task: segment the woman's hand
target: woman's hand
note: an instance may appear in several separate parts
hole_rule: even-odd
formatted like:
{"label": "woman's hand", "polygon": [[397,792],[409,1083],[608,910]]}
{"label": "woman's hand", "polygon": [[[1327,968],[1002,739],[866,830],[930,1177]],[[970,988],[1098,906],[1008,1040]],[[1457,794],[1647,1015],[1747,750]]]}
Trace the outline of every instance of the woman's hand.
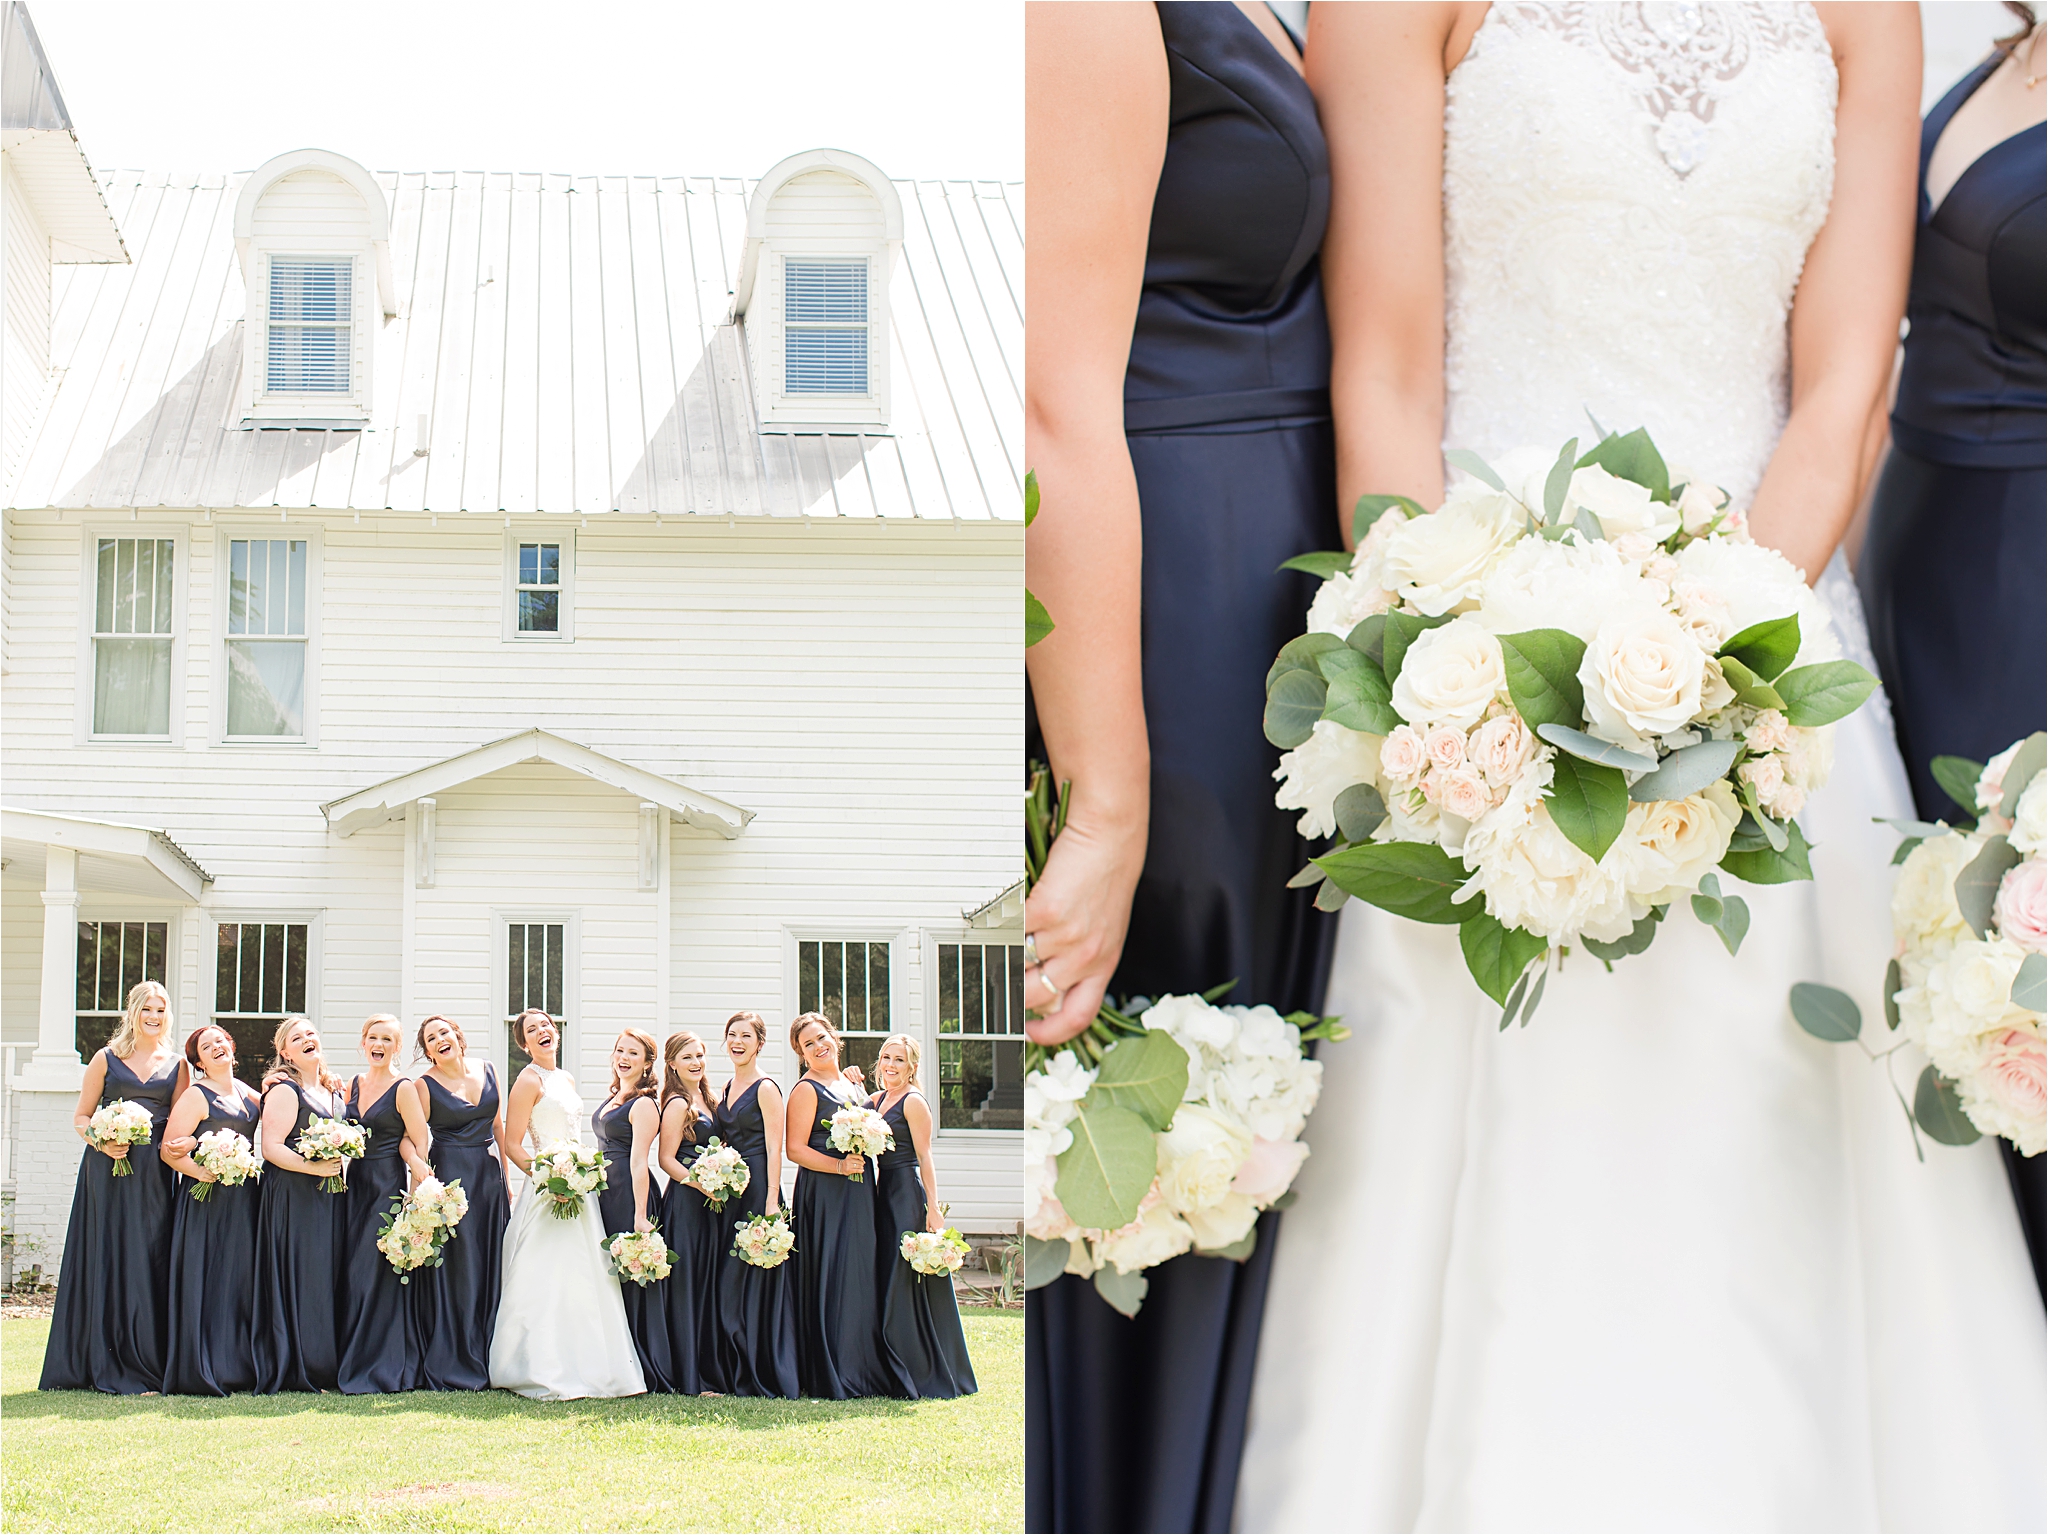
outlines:
{"label": "woman's hand", "polygon": [[186,1175],[198,1182],[210,1184],[217,1182],[217,1175],[201,1167],[195,1172]]}
{"label": "woman's hand", "polygon": [[772,1218],[780,1212],[779,1193],[771,1191],[767,1198],[764,1212],[767,1216]]}
{"label": "woman's hand", "polygon": [[865,1079],[861,1068],[857,1066],[847,1066],[842,1069],[842,1077],[856,1087],[864,1090]]}
{"label": "woman's hand", "polygon": [[130,1147],[125,1143],[102,1143],[94,1140],[91,1144],[110,1158],[117,1161],[127,1160]]}
{"label": "woman's hand", "polygon": [[325,1161],[308,1161],[307,1166],[308,1173],[314,1176],[324,1178],[341,1176],[345,1165],[344,1160],[336,1159]]}
{"label": "woman's hand", "polygon": [[1081,1033],[1093,1020],[1119,961],[1128,929],[1131,901],[1145,859],[1146,827],[1128,815],[1102,817],[1100,826],[1085,814],[1083,785],[1075,783],[1075,808],[1066,828],[1052,845],[1046,867],[1026,902],[1025,927],[1033,942],[1037,963],[1026,968],[1024,1001],[1035,1017],[1027,1018],[1026,1035],[1039,1045],[1055,1046]]}
{"label": "woman's hand", "polygon": [[928,1233],[937,1234],[944,1230],[943,1217],[937,1208],[928,1206],[926,1222],[926,1229]]}
{"label": "woman's hand", "polygon": [[840,1171],[847,1177],[858,1177],[864,1172],[865,1162],[862,1156],[858,1154],[848,1154],[841,1159]]}
{"label": "woman's hand", "polygon": [[645,1233],[652,1230],[653,1226],[644,1213],[636,1213],[635,1220],[635,1233]]}
{"label": "woman's hand", "polygon": [[166,1138],[161,1144],[162,1151],[172,1157],[182,1157],[191,1152],[197,1145],[197,1137],[193,1135]]}

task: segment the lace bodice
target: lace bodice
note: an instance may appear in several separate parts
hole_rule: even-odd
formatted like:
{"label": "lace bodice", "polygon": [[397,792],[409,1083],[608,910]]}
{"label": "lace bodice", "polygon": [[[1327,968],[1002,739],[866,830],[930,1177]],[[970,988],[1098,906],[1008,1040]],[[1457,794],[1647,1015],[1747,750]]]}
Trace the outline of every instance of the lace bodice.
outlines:
{"label": "lace bodice", "polygon": [[536,1148],[556,1140],[578,1141],[584,1113],[573,1073],[559,1069],[550,1071],[537,1068],[541,1076],[541,1093],[530,1114],[529,1133]]}
{"label": "lace bodice", "polygon": [[1832,190],[1836,76],[1829,44],[1811,4],[1495,3],[1447,86],[1444,199],[1447,279],[1446,445],[1490,454],[1592,433],[1588,412],[1613,431],[1646,425],[1671,460],[1749,500],[1786,419],[1789,309],[1807,251],[1825,219]]}

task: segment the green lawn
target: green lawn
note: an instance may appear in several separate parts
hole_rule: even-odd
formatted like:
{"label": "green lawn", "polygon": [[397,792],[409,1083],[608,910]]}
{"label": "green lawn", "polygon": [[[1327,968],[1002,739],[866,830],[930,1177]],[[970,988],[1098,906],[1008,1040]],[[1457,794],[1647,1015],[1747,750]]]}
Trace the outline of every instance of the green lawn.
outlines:
{"label": "green lawn", "polygon": [[502,1392],[349,1397],[126,1398],[36,1391],[48,1322],[0,1321],[1,1523],[8,1531],[701,1530],[1020,1531],[1023,1526],[1023,1319],[1020,1312],[963,1313],[980,1392],[959,1401],[794,1402],[652,1396],[605,1402],[534,1403]]}

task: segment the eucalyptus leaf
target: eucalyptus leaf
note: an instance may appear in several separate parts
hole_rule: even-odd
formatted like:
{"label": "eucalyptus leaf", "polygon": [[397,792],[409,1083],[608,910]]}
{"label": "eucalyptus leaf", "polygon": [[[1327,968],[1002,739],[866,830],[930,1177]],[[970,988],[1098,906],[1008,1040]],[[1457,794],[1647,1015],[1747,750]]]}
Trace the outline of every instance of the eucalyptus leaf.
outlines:
{"label": "eucalyptus leaf", "polygon": [[1615,960],[1639,954],[1647,950],[1654,938],[1665,908],[1657,907],[1648,915],[1638,920],[1628,935],[1616,941],[1608,942],[1582,937],[1580,941],[1583,947],[1610,966]]}
{"label": "eucalyptus leaf", "polygon": [[1736,956],[1750,925],[1750,912],[1745,900],[1739,896],[1729,895],[1722,898],[1722,910],[1720,916],[1711,924],[1731,956]]}
{"label": "eucalyptus leaf", "polygon": [[1901,971],[1898,959],[1894,958],[1888,962],[1883,985],[1883,1012],[1888,1030],[1896,1031],[1900,1027],[1901,1017],[1897,995],[1903,984]]}
{"label": "eucalyptus leaf", "polygon": [[1334,803],[1334,811],[1340,833],[1347,843],[1363,843],[1386,820],[1388,812],[1381,793],[1374,785],[1361,783],[1352,785],[1339,793]]}
{"label": "eucalyptus leaf", "polygon": [[1381,515],[1394,506],[1400,506],[1411,520],[1428,515],[1420,505],[1407,497],[1395,495],[1366,495],[1360,497],[1354,508],[1354,543],[1362,543]]}
{"label": "eucalyptus leaf", "polygon": [[1301,571],[1325,579],[1350,572],[1353,556],[1345,551],[1318,551],[1291,557],[1276,568],[1276,573],[1288,571]]}
{"label": "eucalyptus leaf", "polygon": [[2013,1005],[2026,1011],[2037,1013],[2048,1012],[2048,958],[2040,953],[2030,953],[2024,957],[2012,984],[2009,995]]}
{"label": "eucalyptus leaf", "polygon": [[1564,629],[1539,629],[1499,637],[1509,695],[1519,714],[1533,730],[1547,724],[1575,728],[1584,722],[1583,686],[1577,675],[1586,651],[1586,643]]}
{"label": "eucalyptus leaf", "polygon": [[1074,1142],[1057,1157],[1055,1192],[1063,1208],[1080,1226],[1116,1230],[1136,1219],[1140,1203],[1157,1175],[1155,1134],[1144,1118],[1133,1111],[1099,1099],[1092,1088],[1070,1123]]}
{"label": "eucalyptus leaf", "polygon": [[1577,437],[1567,442],[1546,478],[1544,493],[1544,518],[1547,523],[1559,523],[1574,467],[1578,448]]}
{"label": "eucalyptus leaf", "polygon": [[1093,1281],[1098,1294],[1113,1308],[1128,1318],[1134,1318],[1141,1308],[1149,1287],[1149,1282],[1143,1272],[1124,1274],[1112,1265],[1107,1265],[1095,1271]]}
{"label": "eucalyptus leaf", "polygon": [[1224,1247],[1216,1248],[1196,1248],[1195,1252],[1201,1256],[1241,1262],[1249,1258],[1256,1247],[1258,1235],[1256,1222],[1239,1240]]}
{"label": "eucalyptus leaf", "polygon": [[1295,638],[1282,647],[1267,675],[1265,686],[1268,694],[1280,677],[1291,671],[1299,670],[1320,676],[1316,660],[1322,653],[1342,647],[1344,642],[1338,636],[1322,633],[1308,633]]}
{"label": "eucalyptus leaf", "polygon": [[2021,861],[2021,856],[2004,835],[1994,835],[1987,840],[1974,858],[1957,876],[1954,883],[1954,894],[1960,914],[1980,940],[1988,936],[1999,886],[2007,872]]}
{"label": "eucalyptus leaf", "polygon": [[1702,922],[1711,926],[1720,920],[1724,908],[1717,875],[1710,873],[1701,878],[1698,891],[1691,898],[1691,905],[1696,917]]}
{"label": "eucalyptus leaf", "polygon": [[1738,754],[1740,744],[1732,740],[1707,740],[1675,751],[1664,758],[1656,770],[1635,781],[1629,788],[1629,799],[1638,802],[1682,800],[1705,789],[1725,776]]}
{"label": "eucalyptus leaf", "polygon": [[1890,861],[1894,866],[1903,864],[1911,854],[1925,839],[1918,837],[1909,837],[1899,844]]}
{"label": "eucalyptus leaf", "polygon": [[1655,759],[1631,752],[1579,730],[1553,723],[1546,723],[1535,726],[1536,733],[1541,739],[1580,760],[1620,770],[1648,773],[1654,771],[1658,765]]}
{"label": "eucalyptus leaf", "polygon": [[1730,850],[1743,852],[1764,850],[1773,847],[1770,838],[1764,833],[1760,820],[1745,808],[1743,815],[1731,835]]}
{"label": "eucalyptus leaf", "polygon": [[1289,751],[1308,740],[1324,709],[1329,687],[1319,674],[1296,670],[1283,673],[1270,687],[1263,721],[1266,738],[1275,746]]}
{"label": "eucalyptus leaf", "polygon": [[1164,1031],[1148,1029],[1145,1033],[1120,1039],[1106,1051],[1088,1099],[1097,1097],[1140,1116],[1154,1132],[1166,1132],[1187,1088],[1190,1063],[1185,1049]]}
{"label": "eucalyptus leaf", "polygon": [[1397,678],[1408,647],[1425,631],[1449,622],[1451,615],[1427,616],[1393,612],[1386,615],[1387,622],[1383,631],[1384,673],[1390,686]]}
{"label": "eucalyptus leaf", "polygon": [[1335,883],[1352,895],[1399,916],[1426,923],[1461,924],[1481,908],[1477,899],[1458,902],[1454,893],[1471,879],[1464,866],[1434,843],[1392,842],[1365,844],[1342,849],[1313,860]]}
{"label": "eucalyptus leaf", "polygon": [[1816,983],[1802,982],[1792,985],[1789,1002],[1795,1021],[1810,1035],[1830,1043],[1845,1043],[1860,1037],[1862,1023],[1860,1009],[1848,994],[1836,988]]}
{"label": "eucalyptus leaf", "polygon": [[2001,815],[2009,821],[2015,817],[2019,798],[2033,778],[2048,765],[2048,733],[2037,731],[2026,738],[2007,765],[2002,781]]}
{"label": "eucalyptus leaf", "polygon": [[1907,818],[1872,817],[1873,822],[1891,826],[1903,834],[1918,839],[1941,835],[1949,829],[1944,824]]}
{"label": "eucalyptus leaf", "polygon": [[1785,701],[1771,685],[1759,677],[1746,665],[1735,657],[1723,656],[1718,658],[1724,678],[1735,692],[1737,702],[1759,709],[1784,709]]}
{"label": "eucalyptus leaf", "polygon": [[1789,846],[1790,837],[1785,825],[1762,811],[1753,783],[1744,782],[1740,787],[1739,796],[1748,813],[1749,822],[1773,852],[1785,853]]}
{"label": "eucalyptus leaf", "polygon": [[1530,981],[1530,976],[1526,971],[1515,983],[1506,1000],[1498,1027],[1499,1031],[1505,1031],[1513,1021],[1520,1006],[1525,997]]}
{"label": "eucalyptus leaf", "polygon": [[1495,1002],[1503,1004],[1516,981],[1526,973],[1531,962],[1548,949],[1547,939],[1505,925],[1482,911],[1459,925],[1460,946],[1469,972],[1482,991]]}
{"label": "eucalyptus leaf", "polygon": [[1669,469],[1644,428],[1620,435],[1609,434],[1578,460],[1578,467],[1598,465],[1617,477],[1635,482],[1650,490],[1653,501],[1668,502],[1670,498]]}
{"label": "eucalyptus leaf", "polygon": [[1782,829],[1788,844],[1783,850],[1768,847],[1752,851],[1729,851],[1720,862],[1720,869],[1749,883],[1762,885],[1794,882],[1813,879],[1809,856],[1810,848],[1796,822],[1786,822]]}
{"label": "eucalyptus leaf", "polygon": [[1587,508],[1581,507],[1576,510],[1571,526],[1576,530],[1589,542],[1597,542],[1606,540],[1604,527],[1597,515]]}
{"label": "eucalyptus leaf", "polygon": [[1048,1240],[1035,1238],[1027,1233],[1024,1238],[1024,1287],[1027,1291],[1041,1288],[1051,1283],[1064,1272],[1071,1253],[1071,1244],[1065,1239]]}
{"label": "eucalyptus leaf", "polygon": [[1027,589],[1024,594],[1025,604],[1025,648],[1030,648],[1054,631],[1056,627],[1043,603]]}
{"label": "eucalyptus leaf", "polygon": [[1526,1027],[1539,1007],[1545,991],[1549,971],[1547,965],[1536,972],[1535,984],[1523,1006],[1520,1017],[1520,1027]]}
{"label": "eucalyptus leaf", "polygon": [[1794,726],[1815,727],[1836,722],[1858,709],[1877,687],[1879,679],[1852,661],[1836,660],[1801,667],[1785,672],[1775,679],[1775,689],[1785,701],[1787,718]]}
{"label": "eucalyptus leaf", "polygon": [[1386,615],[1381,613],[1369,616],[1353,628],[1345,640],[1346,646],[1364,655],[1383,671],[1385,666],[1384,641]]}
{"label": "eucalyptus leaf", "polygon": [[1391,688],[1379,666],[1358,650],[1342,647],[1324,654],[1319,661],[1329,685],[1320,717],[1349,729],[1381,736],[1391,734],[1402,722],[1391,703]]}
{"label": "eucalyptus leaf", "polygon": [[1916,1088],[1913,1109],[1913,1119],[1930,1137],[1941,1144],[1959,1146],[1971,1144],[1981,1137],[1981,1133],[1964,1112],[1955,1084],[1939,1074],[1930,1064],[1923,1071]]}
{"label": "eucalyptus leaf", "polygon": [[1796,614],[1751,625],[1730,638],[1719,650],[1719,656],[1739,661],[1764,682],[1775,681],[1797,656],[1801,641],[1799,621]]}
{"label": "eucalyptus leaf", "polygon": [[1505,492],[1506,488],[1500,477],[1478,454],[1466,449],[1451,449],[1444,454],[1445,461],[1451,466],[1470,474],[1495,491]]}
{"label": "eucalyptus leaf", "polygon": [[1930,773],[1945,793],[1973,819],[1979,814],[1976,785],[1984,770],[1984,764],[1961,757],[1944,755],[1935,757],[1930,764]]}
{"label": "eucalyptus leaf", "polygon": [[1322,883],[1328,877],[1312,862],[1307,864],[1287,881],[1287,888],[1293,889],[1304,888]]}
{"label": "eucalyptus leaf", "polygon": [[1318,890],[1313,903],[1317,910],[1332,912],[1339,910],[1350,898],[1349,894],[1333,881],[1325,878]]}
{"label": "eucalyptus leaf", "polygon": [[1552,819],[1567,839],[1598,863],[1623,829],[1628,814],[1629,794],[1627,783],[1619,769],[1562,754],[1553,761],[1553,779],[1546,797]]}

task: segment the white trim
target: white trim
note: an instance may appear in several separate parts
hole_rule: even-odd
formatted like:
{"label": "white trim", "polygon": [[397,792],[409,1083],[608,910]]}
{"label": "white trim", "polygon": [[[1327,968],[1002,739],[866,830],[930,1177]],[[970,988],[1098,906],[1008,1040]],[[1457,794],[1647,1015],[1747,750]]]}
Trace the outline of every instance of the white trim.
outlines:
{"label": "white trim", "polygon": [[[325,1034],[321,1008],[325,909],[251,907],[204,911],[202,917],[203,955],[217,956],[219,928],[229,925],[302,923],[307,926],[306,991],[303,1015]],[[199,985],[200,1018],[194,1021],[210,1021],[215,1013],[217,971],[206,971]]]}
{"label": "white trim", "polygon": [[[318,748],[322,589],[322,524],[311,521],[284,524],[235,520],[215,522],[213,613],[208,740],[212,747],[265,749]],[[301,737],[227,736],[228,619],[231,602],[230,543],[236,540],[302,540],[307,543],[305,667]]]}
{"label": "white trim", "polygon": [[[503,587],[501,610],[501,641],[523,645],[574,643],[576,528],[549,526],[532,530],[510,529],[505,533]],[[558,629],[554,634],[520,631],[517,626],[518,557],[521,543],[552,543],[559,546],[558,574],[559,578]]]}
{"label": "white trim", "polygon": [[161,831],[139,826],[37,810],[8,807],[0,810],[0,840],[16,840],[64,848],[136,867],[147,867],[160,876],[171,889],[155,898],[190,904],[198,901],[212,878]]}
{"label": "white trim", "polygon": [[377,284],[384,318],[396,317],[398,306],[389,251],[389,211],[381,188],[367,170],[355,161],[331,152],[308,148],[275,156],[247,176],[238,195],[234,223],[234,236],[247,280],[249,245],[253,237],[255,212],[272,184],[301,169],[322,169],[349,184],[365,202],[370,221],[369,242],[375,255]]}
{"label": "white trim", "polygon": [[[137,521],[88,521],[81,526],[77,657],[74,696],[73,745],[162,747],[181,748],[184,744],[189,593],[193,577],[191,524],[183,522],[158,523],[154,519],[146,528]],[[94,636],[97,607],[97,542],[104,538],[138,540],[169,540],[173,542],[173,605],[167,735],[101,735],[93,733],[96,677]]]}
{"label": "white trim", "polygon": [[[943,943],[989,946],[1000,945],[1021,946],[1021,933],[1014,941],[1005,935],[959,924],[923,929],[924,991],[928,1023],[925,1037],[931,1090],[926,1095],[931,1100],[935,1119],[943,1117],[936,1100],[939,1032],[939,1007],[938,1000],[939,972],[938,947]],[[934,1143],[957,1147],[1015,1145],[1021,1157],[1023,1130],[944,1128],[934,1125]],[[1026,1039],[1023,1035],[1007,1036],[978,1036],[1014,1040],[1021,1051]]]}
{"label": "white trim", "polygon": [[[330,428],[366,428],[370,419],[375,324],[371,323],[365,280],[371,254],[361,243],[326,235],[311,237],[265,235],[254,250],[244,254],[243,268],[248,282],[244,329],[243,424],[314,425]],[[270,292],[270,261],[272,254],[322,256],[352,262],[348,393],[289,393],[268,390],[268,308]]]}
{"label": "white trim", "polygon": [[[581,1059],[586,1040],[583,1032],[588,1022],[581,1007],[581,908],[547,908],[523,906],[492,906],[492,965],[491,992],[494,1008],[491,1018],[493,1044],[490,1058],[503,1074],[509,1072],[509,1028],[506,1020],[509,1009],[509,926],[513,924],[561,924],[564,928],[563,1021],[570,1032],[569,1049],[558,1053],[558,1067],[570,1070],[582,1088]],[[510,1081],[501,1081],[501,1093],[509,1095]]]}

